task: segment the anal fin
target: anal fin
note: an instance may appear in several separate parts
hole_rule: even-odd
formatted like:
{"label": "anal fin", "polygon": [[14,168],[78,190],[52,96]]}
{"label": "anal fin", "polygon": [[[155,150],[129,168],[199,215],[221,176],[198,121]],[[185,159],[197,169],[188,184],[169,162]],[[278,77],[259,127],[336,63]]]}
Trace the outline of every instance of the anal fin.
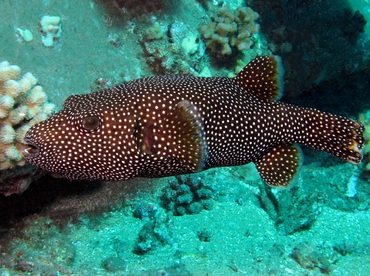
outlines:
{"label": "anal fin", "polygon": [[259,173],[264,182],[270,186],[275,187],[282,188],[286,188],[292,181],[294,177],[297,173],[299,167],[302,162],[302,155],[300,149],[297,145],[278,145],[272,149],[255,162]]}

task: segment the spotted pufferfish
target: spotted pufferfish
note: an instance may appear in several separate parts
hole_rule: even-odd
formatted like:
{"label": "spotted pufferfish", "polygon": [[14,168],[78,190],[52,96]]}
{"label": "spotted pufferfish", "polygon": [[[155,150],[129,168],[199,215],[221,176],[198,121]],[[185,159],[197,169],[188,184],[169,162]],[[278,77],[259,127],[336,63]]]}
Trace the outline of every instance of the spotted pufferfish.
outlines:
{"label": "spotted pufferfish", "polygon": [[251,162],[255,164],[261,177],[268,185],[276,187],[287,187],[296,174],[302,159],[298,144],[325,151],[351,163],[359,164],[362,158],[361,151],[364,141],[363,135],[364,127],[354,120],[322,112],[315,109],[298,107],[278,101],[282,94],[282,70],[280,58],[276,56],[262,56],[251,61],[235,78],[213,77],[208,78],[185,75],[170,75],[149,77],[135,80],[98,92],[82,95],[72,95],[65,102],[62,110],[49,118],[33,126],[26,134],[24,140],[28,145],[24,152],[25,159],[33,165],[70,179],[80,179],[123,180],[135,177],[160,177],[192,173],[215,167],[242,165]]}

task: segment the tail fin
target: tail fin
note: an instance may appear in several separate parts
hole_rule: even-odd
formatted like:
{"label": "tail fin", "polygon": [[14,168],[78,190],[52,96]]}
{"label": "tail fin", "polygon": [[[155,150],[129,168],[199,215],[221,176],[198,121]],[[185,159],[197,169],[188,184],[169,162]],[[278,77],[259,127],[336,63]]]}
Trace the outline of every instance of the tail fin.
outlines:
{"label": "tail fin", "polygon": [[313,109],[304,109],[304,128],[300,143],[313,148],[325,151],[344,160],[354,164],[359,164],[362,159],[361,149],[362,149],[364,142],[363,131],[364,133],[364,126],[360,123],[348,118],[333,115]]}

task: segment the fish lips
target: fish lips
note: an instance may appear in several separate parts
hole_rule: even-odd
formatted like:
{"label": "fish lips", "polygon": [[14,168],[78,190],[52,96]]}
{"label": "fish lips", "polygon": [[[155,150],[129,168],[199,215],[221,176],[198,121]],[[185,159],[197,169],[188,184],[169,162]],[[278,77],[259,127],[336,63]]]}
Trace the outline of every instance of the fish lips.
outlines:
{"label": "fish lips", "polygon": [[40,150],[38,146],[34,143],[28,139],[24,138],[26,139],[24,139],[27,145],[27,146],[23,151],[23,156],[27,159],[37,156],[40,152]]}

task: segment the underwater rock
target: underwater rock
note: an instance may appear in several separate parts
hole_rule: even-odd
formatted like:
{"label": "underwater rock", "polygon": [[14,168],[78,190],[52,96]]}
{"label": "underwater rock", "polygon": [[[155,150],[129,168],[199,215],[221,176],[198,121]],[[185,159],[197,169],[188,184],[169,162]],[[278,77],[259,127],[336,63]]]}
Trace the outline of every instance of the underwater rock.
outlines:
{"label": "underwater rock", "polygon": [[354,243],[350,241],[344,241],[342,242],[337,244],[333,246],[333,249],[339,253],[343,256],[349,255],[355,252],[356,252],[356,247],[355,243]]}
{"label": "underwater rock", "polygon": [[202,229],[204,230],[199,231],[197,235],[198,235],[198,239],[201,241],[206,242],[210,242],[212,237],[212,233],[208,230],[206,229]]}
{"label": "underwater rock", "polygon": [[176,264],[172,266],[159,269],[155,269],[151,270],[143,271],[139,274],[131,274],[129,275],[136,276],[193,276],[194,274],[189,271],[184,264],[178,263],[176,263]]}
{"label": "underwater rock", "polygon": [[[304,186],[305,193],[309,195],[313,193],[316,193],[320,195],[320,202],[333,209],[352,212],[368,210],[370,203],[368,199],[370,195],[370,187],[365,180],[360,177],[361,171],[360,167],[353,166],[349,166],[346,164],[336,164],[329,163],[331,158],[327,159],[322,157],[317,160],[322,160],[320,164],[307,164],[301,173],[302,179],[306,179]],[[324,169],[317,170],[317,166],[318,166]],[[306,180],[310,178],[310,182]]]}
{"label": "underwater rock", "polygon": [[141,203],[135,208],[133,212],[133,216],[142,220],[151,220],[155,219],[158,214],[159,210],[158,208],[159,208],[156,204],[152,203],[142,202],[144,203]]}
{"label": "underwater rock", "polygon": [[96,0],[96,2],[100,4],[111,14],[116,16],[139,17],[143,15],[146,15],[151,13],[160,11],[163,7],[163,4],[161,0],[153,0],[149,1],[141,0]]}
{"label": "underwater rock", "polygon": [[[152,216],[144,216],[142,210],[140,213],[137,208],[136,208],[134,212],[135,217],[141,217],[145,222],[149,217],[149,221],[145,223],[138,234],[138,238],[135,244],[133,251],[134,254],[141,255],[145,254],[152,250],[165,245],[172,243],[172,234],[170,228],[170,219],[166,212],[161,208],[156,209],[152,212]],[[138,216],[138,213],[142,215]],[[143,210],[143,208],[140,209]]]}
{"label": "underwater rock", "polygon": [[261,206],[275,223],[276,228],[283,234],[288,235],[295,233],[295,232],[309,229],[316,220],[321,211],[322,204],[317,192],[312,192],[309,196],[297,185],[288,190],[279,191],[260,185],[260,191],[258,198]]}
{"label": "underwater rock", "polygon": [[0,170],[0,194],[7,196],[14,194],[22,194],[26,190],[27,190],[31,182],[41,177],[44,173],[39,170],[37,170],[32,166],[26,165],[24,166],[19,166],[13,169],[4,170]]}
{"label": "underwater rock", "polygon": [[122,258],[115,256],[110,256],[102,261],[101,266],[103,268],[108,272],[114,273],[122,271],[125,271],[127,265],[126,261]]}
{"label": "underwater rock", "polygon": [[318,268],[322,274],[330,274],[331,270],[331,266],[326,256],[318,250],[316,250],[315,246],[306,242],[302,242],[295,247],[292,252],[291,256],[302,268],[312,270]]}

